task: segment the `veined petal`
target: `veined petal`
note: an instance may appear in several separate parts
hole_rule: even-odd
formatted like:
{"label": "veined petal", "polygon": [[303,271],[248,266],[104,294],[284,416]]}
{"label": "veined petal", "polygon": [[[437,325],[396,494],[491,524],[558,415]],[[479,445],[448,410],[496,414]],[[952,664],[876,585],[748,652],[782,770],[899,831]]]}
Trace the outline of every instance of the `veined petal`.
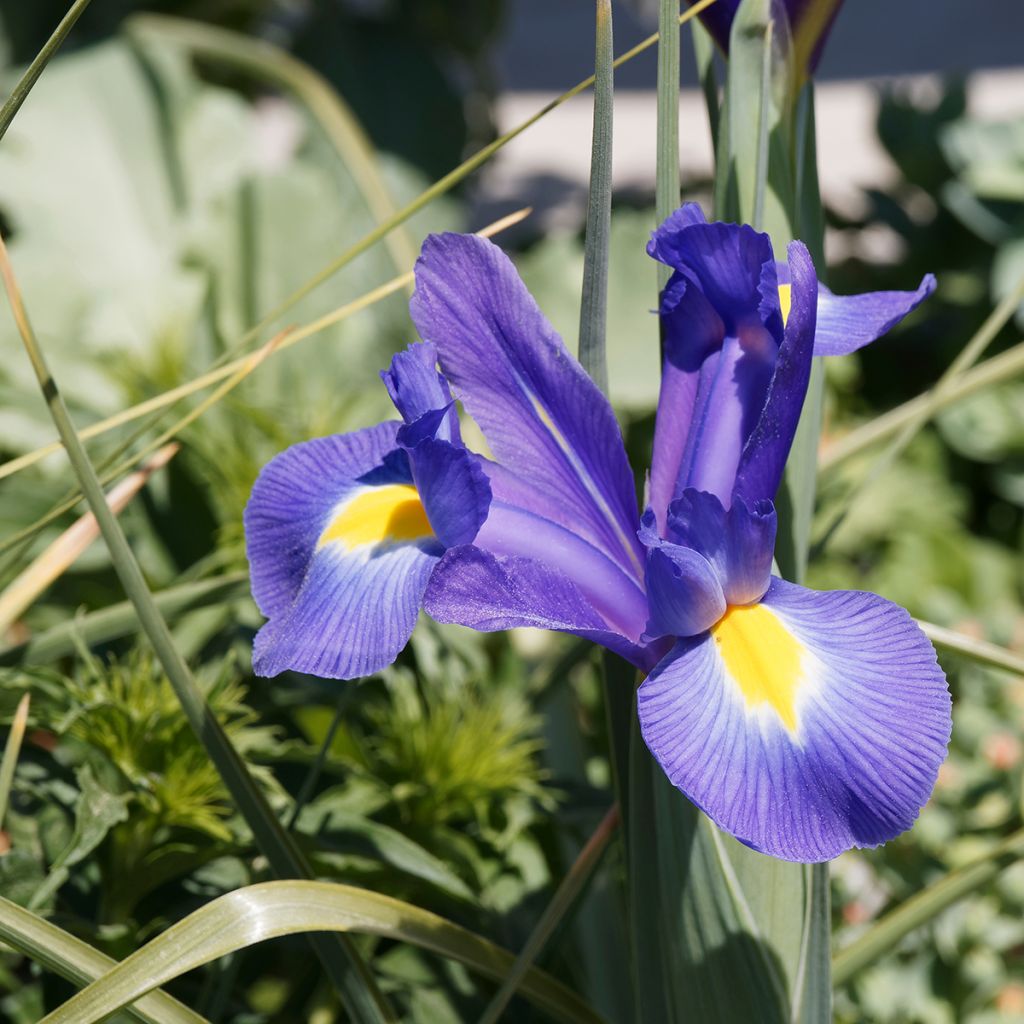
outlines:
{"label": "veined petal", "polygon": [[829,859],[850,848],[877,846],[910,827],[932,790],[950,735],[950,698],[932,647],[906,611],[874,595],[856,592],[817,593],[776,579],[760,605],[734,609],[709,634],[679,642],[638,690],[638,707],[644,740],[671,780],[719,825],[756,849],[784,859],[812,862]]}
{"label": "veined petal", "polygon": [[571,633],[593,641],[614,651],[637,665],[643,664],[644,650],[608,626],[580,590],[563,572],[530,558],[496,555],[473,546],[447,550],[433,573],[424,598],[424,608],[437,621],[464,625],[480,631],[498,631],[518,627],[532,627]]}
{"label": "veined petal", "polygon": [[774,500],[802,411],[811,373],[816,318],[817,278],[810,255],[802,242],[792,242],[787,251],[792,284],[790,307],[785,326],[785,332],[765,404],[755,427],[745,445],[739,464],[733,493],[745,499],[749,507],[761,500]]}
{"label": "veined petal", "polygon": [[389,370],[381,372],[381,377],[393,402],[406,424],[414,424],[428,413],[444,413],[432,430],[432,435],[442,440],[458,443],[460,439],[458,419],[448,383],[437,369],[437,350],[431,343],[419,342],[394,355]]}
{"label": "veined petal", "polygon": [[270,621],[258,632],[254,645],[254,670],[269,677],[290,669],[335,678],[353,678],[376,671],[392,662],[411,635],[429,575],[443,550],[412,481],[406,453],[395,446],[398,424],[390,423],[352,434],[317,439],[294,446],[272,460],[259,475],[246,510],[245,523],[254,597]]}
{"label": "veined petal", "polygon": [[814,347],[814,354],[818,356],[844,355],[855,351],[869,344],[885,334],[935,291],[936,281],[933,275],[927,274],[915,291],[881,291],[849,296],[837,296],[822,285],[819,289]]}
{"label": "veined petal", "polygon": [[349,434],[320,438],[297,444],[276,456],[260,472],[243,515],[253,596],[261,612],[270,618],[287,608],[297,595],[320,537],[327,526],[336,505],[378,481],[385,484],[413,484],[407,460],[396,444],[399,423],[388,422]]}
{"label": "veined petal", "polygon": [[474,236],[447,234],[428,237],[416,267],[417,287],[409,308],[422,336],[436,345],[444,372],[466,408],[480,426],[498,462],[529,483],[540,494],[561,525],[587,539],[639,578],[643,559],[635,535],[638,518],[633,480],[612,407],[569,352],[530,296],[508,258],[490,242]]}

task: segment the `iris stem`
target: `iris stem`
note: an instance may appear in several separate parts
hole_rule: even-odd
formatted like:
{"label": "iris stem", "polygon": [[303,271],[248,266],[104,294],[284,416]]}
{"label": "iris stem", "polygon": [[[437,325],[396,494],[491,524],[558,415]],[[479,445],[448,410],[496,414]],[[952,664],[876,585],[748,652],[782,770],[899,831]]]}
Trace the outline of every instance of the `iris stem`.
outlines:
{"label": "iris stem", "polygon": [[481,1017],[479,1024],[496,1024],[531,966],[542,952],[556,927],[564,920],[592,875],[620,824],[619,804],[615,803],[610,808],[573,863],[512,966],[499,989]]}
{"label": "iris stem", "polygon": [[[657,146],[656,169],[656,222],[661,225],[676,209],[680,202],[679,133],[680,31],[678,20],[678,0],[661,0],[659,8],[659,30],[657,80]],[[656,265],[659,291],[664,287],[671,275],[671,269],[659,261]],[[695,31],[700,22],[693,22]]]}

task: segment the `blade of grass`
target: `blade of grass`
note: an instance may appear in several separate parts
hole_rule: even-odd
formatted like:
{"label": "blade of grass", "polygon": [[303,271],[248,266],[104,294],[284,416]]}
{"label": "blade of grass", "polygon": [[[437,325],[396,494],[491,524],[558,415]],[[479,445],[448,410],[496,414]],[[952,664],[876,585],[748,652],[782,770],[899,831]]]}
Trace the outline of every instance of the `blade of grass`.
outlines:
{"label": "blade of grass", "polygon": [[[80,440],[89,440],[142,417],[160,410],[231,376],[248,365],[252,355],[244,355],[220,365],[196,378],[86,427],[78,432]],[[294,328],[281,338],[273,351],[283,350],[344,320],[408,286],[414,279],[411,271],[393,278],[389,281],[301,327]],[[61,450],[63,444],[57,441],[0,465],[0,479],[33,465],[49,455]],[[497,220],[477,233],[481,236],[490,238],[525,219],[532,211],[528,206]]]}
{"label": "blade of grass", "polygon": [[612,147],[614,94],[612,9],[610,0],[596,0],[595,78],[592,147],[583,268],[583,279],[578,351],[580,364],[605,394],[608,389],[606,350],[607,301],[612,183]]}
{"label": "blade of grass", "polygon": [[[656,205],[656,222],[661,224],[676,210],[680,203],[679,133],[680,33],[678,20],[679,0],[659,0],[659,34],[657,76]],[[659,261],[657,267],[659,293],[671,275],[671,269]]]}
{"label": "blade of grass", "polygon": [[[310,878],[311,870],[292,837],[282,827],[238,753],[211,710],[173,640],[166,623],[152,597],[118,521],[109,509],[99,480],[81,442],[29,322],[4,242],[0,237],[0,271],[18,330],[49,410],[85,496],[92,509],[118,575],[192,728],[204,745],[239,810],[252,831],[255,841],[278,876]],[[357,949],[343,937],[338,944],[317,936],[313,943],[327,972],[353,1018],[360,1022],[380,1022],[394,1019]]]}
{"label": "blade of grass", "polygon": [[[977,377],[969,372],[1003,327],[1008,323],[1024,297],[1024,277],[995,308],[930,390],[847,435],[827,448],[818,463],[822,473],[830,472],[839,464],[893,433],[897,436],[866,477],[867,481],[875,479],[902,453],[920,430],[935,414],[964,395],[964,386]],[[997,359],[1007,360],[1014,348],[981,365],[990,366]],[[976,387],[968,387],[966,394],[975,393]]]}
{"label": "blade of grass", "polygon": [[14,118],[44,69],[61,45],[91,0],[75,0],[51,36],[24,73],[0,111],[0,140],[5,135]]}
{"label": "blade of grass", "polygon": [[[118,963],[81,940],[35,914],[5,899],[0,896],[0,941],[47,969],[79,986],[85,986],[109,972]],[[205,1019],[162,991],[154,991],[125,1009],[134,1018],[147,1024],[209,1024]]]}
{"label": "blade of grass", "polygon": [[[68,619],[21,644],[0,650],[0,666],[47,663],[74,653],[82,646],[91,647],[133,634],[141,628],[134,606],[131,601],[124,601],[79,617]],[[153,594],[153,600],[164,617],[170,619],[189,611],[249,597],[248,573],[238,572],[211,579],[178,585]]]}
{"label": "blade of grass", "polygon": [[[513,963],[512,955],[485,939],[434,914],[398,900],[360,888],[324,882],[279,881],[252,885],[217,898],[177,923],[117,965],[109,973],[49,1014],[41,1024],[92,1024],[151,989],[219,957],[270,938],[314,930],[370,934],[410,943],[458,961],[489,978],[504,978]],[[523,980],[522,994],[561,1023],[598,1024],[600,1019],[569,988],[533,967]]]}
{"label": "blade of grass", "polygon": [[920,431],[941,407],[943,401],[980,357],[1002,328],[1014,314],[1024,296],[1024,277],[1014,289],[1001,301],[944,372],[930,391],[923,396],[925,400],[903,426],[884,451],[877,456],[866,472],[850,489],[845,497],[842,510],[835,515],[816,545],[817,552],[824,549],[857,502],[892,468]]}
{"label": "blade of grass", "polygon": [[837,988],[850,982],[858,972],[892,949],[906,935],[929,922],[954,903],[989,884],[1004,870],[1024,857],[1024,829],[1013,834],[980,859],[947,874],[944,878],[915,895],[885,916],[866,933],[835,955],[833,962],[833,978]]}
{"label": "blade of grass", "polygon": [[[147,41],[169,42],[186,50],[192,55],[209,59],[271,82],[288,92],[305,107],[334,147],[360,193],[373,219],[379,223],[394,215],[394,203],[380,172],[372,145],[348,105],[319,73],[284,50],[266,41],[195,21],[154,14],[137,14],[126,20],[125,27],[128,37],[143,43]],[[411,268],[418,252],[408,232],[400,226],[383,240],[388,248],[396,270],[400,273]]]}
{"label": "blade of grass", "polygon": [[[10,584],[0,594],[0,638],[45,589],[71,566],[93,543],[100,535],[94,514],[87,512],[57,538]],[[106,500],[113,514],[118,515],[144,486],[152,474],[165,466],[180,448],[177,444],[168,444],[160,449],[138,470],[127,477],[111,490]]]}
{"label": "blade of grass", "polygon": [[21,698],[15,711],[5,745],[3,757],[0,763],[0,829],[3,826],[17,763],[26,728],[30,703],[30,694],[26,692]]}
{"label": "blade of grass", "polygon": [[936,648],[953,653],[988,667],[1002,670],[1024,678],[1024,657],[1005,648],[926,621],[918,620],[918,625]]}
{"label": "blade of grass", "polygon": [[480,1024],[497,1024],[509,1003],[521,985],[526,974],[543,951],[554,930],[562,923],[575,904],[605,852],[620,824],[619,804],[613,804],[583,848],[559,886],[511,968],[506,975],[498,991],[480,1019]]}

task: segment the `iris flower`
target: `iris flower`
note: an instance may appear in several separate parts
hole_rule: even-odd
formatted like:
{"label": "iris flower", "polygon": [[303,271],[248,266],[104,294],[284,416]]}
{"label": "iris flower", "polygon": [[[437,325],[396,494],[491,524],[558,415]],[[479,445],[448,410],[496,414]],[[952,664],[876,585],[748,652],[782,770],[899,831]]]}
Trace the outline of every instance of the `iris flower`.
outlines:
{"label": "iris flower", "polygon": [[[934,287],[930,277],[915,291],[839,297],[821,288],[805,246],[794,241],[785,263],[776,263],[768,237],[746,226],[705,222],[698,206],[683,207],[655,232],[648,251],[675,270],[662,295],[664,362],[646,510],[638,510],[633,477],[613,409],[549,325],[501,250],[479,237],[450,234],[428,237],[417,265],[411,314],[423,340],[398,353],[382,378],[403,421],[297,444],[269,462],[254,486],[245,519],[253,593],[268,621],[254,640],[254,670],[267,677],[290,669],[338,679],[367,675],[391,663],[408,640],[421,607],[435,619],[488,631],[528,626],[575,633],[612,649],[647,675],[636,696],[643,739],[672,782],[721,826],[754,848],[784,859],[826,860],[853,846],[875,846],[909,827],[930,793],[950,735],[949,693],[930,644],[905,610],[869,593],[811,591],[770,575],[777,517],[772,505],[803,404],[813,355],[849,352],[873,340],[917,305]],[[464,447],[451,389],[485,435],[492,459]]]}
{"label": "iris flower", "polygon": [[[818,64],[828,36],[843,0],[777,0],[773,7],[773,17],[777,17],[776,11],[781,9],[786,15],[795,53],[799,66],[813,73]],[[741,0],[718,0],[700,13],[699,17],[712,37],[724,53],[728,54],[731,27]],[[698,0],[688,0],[692,7]]]}

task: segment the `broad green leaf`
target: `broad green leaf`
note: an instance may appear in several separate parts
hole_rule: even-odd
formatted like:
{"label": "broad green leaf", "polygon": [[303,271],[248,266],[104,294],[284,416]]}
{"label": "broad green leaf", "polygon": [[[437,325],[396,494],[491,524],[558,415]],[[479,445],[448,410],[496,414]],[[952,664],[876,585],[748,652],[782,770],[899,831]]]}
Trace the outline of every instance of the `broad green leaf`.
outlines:
{"label": "broad green leaf", "polygon": [[[210,902],[164,932],[45,1018],[45,1024],[92,1024],[149,991],[197,967],[235,951],[273,937],[315,931],[370,934],[408,942],[460,962],[486,977],[500,980],[512,965],[513,956],[481,937],[424,910],[367,890],[321,882],[281,882],[260,883],[228,894]],[[562,1024],[597,1024],[601,1020],[574,993],[548,975],[534,968],[523,979],[521,994]]]}
{"label": "broad green leaf", "polygon": [[[84,986],[104,975],[116,966],[116,961],[37,915],[0,896],[0,940],[40,965],[78,985]],[[133,1017],[148,1024],[206,1024],[203,1018],[163,992],[152,992],[127,1009]]]}

